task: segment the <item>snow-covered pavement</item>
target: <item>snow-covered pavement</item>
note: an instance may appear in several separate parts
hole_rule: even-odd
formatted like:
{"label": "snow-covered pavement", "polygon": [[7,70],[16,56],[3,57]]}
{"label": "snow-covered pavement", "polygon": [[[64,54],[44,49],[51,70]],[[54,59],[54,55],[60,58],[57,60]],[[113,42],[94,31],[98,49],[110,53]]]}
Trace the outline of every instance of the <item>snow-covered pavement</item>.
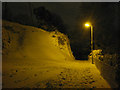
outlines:
{"label": "snow-covered pavement", "polygon": [[[106,81],[101,77],[100,73],[97,69],[94,64],[92,64],[87,61],[79,61],[75,62],[69,62],[69,66],[64,68],[63,71],[60,72],[56,77],[56,79],[51,79],[47,81],[42,82],[38,82],[37,85],[37,87],[54,88],[110,88],[110,87]],[[43,83],[43,87],[42,85]]]}
{"label": "snow-covered pavement", "polygon": [[30,63],[26,62],[17,64],[18,63],[10,64],[9,62],[5,63],[8,64],[5,66],[10,66],[5,68],[4,67],[3,76],[3,88],[7,88],[5,87],[12,88],[110,88],[109,84],[103,79],[98,70],[95,66],[96,65],[89,63],[91,62],[85,61],[68,61],[66,62],[61,62],[57,63],[53,62],[46,62],[41,64],[39,63]]}

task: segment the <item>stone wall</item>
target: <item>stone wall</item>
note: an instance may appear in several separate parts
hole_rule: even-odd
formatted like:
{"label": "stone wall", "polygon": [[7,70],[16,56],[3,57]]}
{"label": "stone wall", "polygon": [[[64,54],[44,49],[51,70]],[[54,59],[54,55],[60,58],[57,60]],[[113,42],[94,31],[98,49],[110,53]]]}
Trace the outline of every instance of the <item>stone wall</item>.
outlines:
{"label": "stone wall", "polygon": [[116,80],[117,74],[116,73],[116,69],[112,66],[109,65],[105,63],[103,63],[103,61],[98,60],[100,59],[95,59],[94,57],[94,61],[96,66],[99,70],[104,79],[106,79],[113,89],[114,88],[118,87],[117,81]]}
{"label": "stone wall", "polygon": [[[93,59],[94,63],[100,72],[103,78],[110,84],[112,88],[116,88],[120,87],[120,83],[119,85],[120,81],[120,76],[119,78],[120,73],[119,64],[115,61],[117,61],[117,55],[111,55],[105,54],[107,55],[102,55],[102,53],[98,51],[100,50],[94,50],[93,53]],[[91,57],[89,54],[89,59],[91,62]],[[109,59],[110,57],[111,59],[112,60]],[[99,53],[95,53],[98,52],[99,52]]]}

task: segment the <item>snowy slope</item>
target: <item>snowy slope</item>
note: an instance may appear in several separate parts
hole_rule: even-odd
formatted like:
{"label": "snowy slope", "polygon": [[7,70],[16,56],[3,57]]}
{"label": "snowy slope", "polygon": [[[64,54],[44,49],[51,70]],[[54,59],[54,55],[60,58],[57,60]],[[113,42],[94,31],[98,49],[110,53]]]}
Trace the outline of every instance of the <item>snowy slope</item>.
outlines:
{"label": "snowy slope", "polygon": [[13,56],[18,58],[18,57],[22,58],[22,57],[39,58],[41,59],[39,60],[46,59],[56,60],[60,61],[61,59],[64,60],[72,60],[68,58],[72,58],[74,59],[73,55],[72,55],[68,38],[63,34],[57,31],[53,32],[48,32],[38,28],[27,26],[22,25],[14,23],[6,22],[8,21],[3,21],[3,41],[4,47],[3,52],[4,56],[6,53],[11,54],[7,56],[13,57]]}
{"label": "snowy slope", "polygon": [[[32,72],[33,75],[29,77],[35,76],[34,75],[34,73],[38,73],[40,77],[40,78],[36,80],[37,79],[31,80],[34,81],[40,80],[45,80],[55,76],[55,75],[61,71],[61,69],[57,70],[57,68],[61,68],[61,65],[67,61],[72,61],[74,60],[74,56],[72,55],[68,38],[63,34],[57,31],[53,32],[48,32],[39,28],[37,28],[29,26],[21,25],[19,24],[6,21],[3,21],[2,30],[2,41],[3,47],[2,51],[3,59],[3,67],[2,65],[3,73],[3,87],[15,87],[27,85],[25,83],[17,84],[17,80],[19,79],[23,81],[25,81],[22,79],[28,80],[25,78],[28,78],[28,74]],[[14,78],[13,77],[16,72],[17,72],[17,76],[16,74]],[[30,81],[26,81],[29,82],[31,84],[32,82]]]}

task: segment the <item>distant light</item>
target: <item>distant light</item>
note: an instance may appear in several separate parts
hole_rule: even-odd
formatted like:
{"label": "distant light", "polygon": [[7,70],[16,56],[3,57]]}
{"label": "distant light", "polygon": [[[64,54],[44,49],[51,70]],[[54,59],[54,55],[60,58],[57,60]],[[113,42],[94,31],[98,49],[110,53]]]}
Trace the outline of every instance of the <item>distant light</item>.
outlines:
{"label": "distant light", "polygon": [[91,25],[88,23],[86,23],[85,26],[88,27]]}

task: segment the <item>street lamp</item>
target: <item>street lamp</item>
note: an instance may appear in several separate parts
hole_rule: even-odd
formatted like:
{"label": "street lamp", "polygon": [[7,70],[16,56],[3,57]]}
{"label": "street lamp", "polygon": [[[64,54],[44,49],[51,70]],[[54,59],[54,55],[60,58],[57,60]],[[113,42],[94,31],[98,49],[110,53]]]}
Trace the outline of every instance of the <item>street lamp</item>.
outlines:
{"label": "street lamp", "polygon": [[90,27],[91,29],[91,46],[92,58],[92,65],[93,63],[93,51],[92,53],[93,49],[93,28],[92,24],[91,24],[87,22],[88,23],[85,23],[86,28],[87,27]]}

